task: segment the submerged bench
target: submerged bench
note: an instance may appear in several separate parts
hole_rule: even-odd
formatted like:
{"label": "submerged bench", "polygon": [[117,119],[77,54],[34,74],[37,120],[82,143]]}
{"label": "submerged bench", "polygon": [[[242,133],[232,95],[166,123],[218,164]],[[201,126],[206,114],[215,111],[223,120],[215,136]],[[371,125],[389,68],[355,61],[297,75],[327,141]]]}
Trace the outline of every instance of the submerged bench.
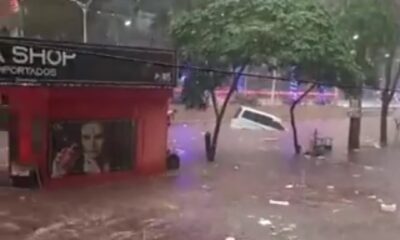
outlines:
{"label": "submerged bench", "polygon": [[309,151],[305,153],[312,156],[321,156],[332,151],[333,147],[333,138],[329,137],[320,137],[318,136],[318,132],[319,131],[315,130],[310,144]]}

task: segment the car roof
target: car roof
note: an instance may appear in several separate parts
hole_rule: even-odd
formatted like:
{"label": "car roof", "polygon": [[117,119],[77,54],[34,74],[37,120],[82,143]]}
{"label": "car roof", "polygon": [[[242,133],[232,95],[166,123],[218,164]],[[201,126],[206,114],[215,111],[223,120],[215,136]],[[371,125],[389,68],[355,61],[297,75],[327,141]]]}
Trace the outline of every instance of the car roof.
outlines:
{"label": "car roof", "polygon": [[252,112],[262,115],[269,117],[277,121],[281,122],[281,119],[276,116],[260,110],[257,110],[257,109],[246,106],[241,106],[239,107],[243,110],[241,111],[247,111],[245,110]]}

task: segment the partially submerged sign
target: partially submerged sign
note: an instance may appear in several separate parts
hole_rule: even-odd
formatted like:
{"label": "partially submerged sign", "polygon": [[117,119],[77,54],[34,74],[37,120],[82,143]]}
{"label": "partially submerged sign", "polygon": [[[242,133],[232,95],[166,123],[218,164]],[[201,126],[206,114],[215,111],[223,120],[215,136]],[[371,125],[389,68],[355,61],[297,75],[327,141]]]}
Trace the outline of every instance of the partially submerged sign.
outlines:
{"label": "partially submerged sign", "polygon": [[16,38],[0,37],[0,83],[25,83],[53,85],[63,84],[102,85],[114,85],[129,86],[136,85],[157,86],[174,87],[176,84],[176,70],[174,67],[176,63],[176,55],[174,51],[145,48],[119,47],[114,46],[94,45],[48,41]]}

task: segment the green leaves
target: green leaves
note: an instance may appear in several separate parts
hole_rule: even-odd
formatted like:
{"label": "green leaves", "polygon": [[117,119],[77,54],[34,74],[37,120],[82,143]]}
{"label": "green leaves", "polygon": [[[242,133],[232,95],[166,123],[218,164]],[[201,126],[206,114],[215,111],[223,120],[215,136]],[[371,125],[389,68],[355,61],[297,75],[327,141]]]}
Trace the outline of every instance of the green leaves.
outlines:
{"label": "green leaves", "polygon": [[[396,51],[392,51],[400,46],[400,28],[396,10],[396,6],[393,0],[348,0],[342,1],[338,12],[338,24],[341,28],[344,35],[349,39],[357,36],[354,40],[354,51],[357,63],[362,70],[364,83],[375,86],[379,78],[379,67],[387,62],[386,54],[394,55]],[[392,62],[386,65],[391,66],[396,63]]]}
{"label": "green leaves", "polygon": [[[338,26],[331,15],[320,5],[312,0],[215,0],[202,8],[182,15],[174,19],[171,29],[171,33],[178,48],[190,55],[206,59],[216,59],[222,57],[232,64],[247,61],[251,64],[266,63],[271,59],[275,59],[280,66],[285,67],[295,64],[301,68],[305,78],[333,83],[332,81],[346,81],[350,78],[355,78],[360,72],[351,51],[353,48],[351,40],[347,38],[338,30]],[[328,75],[337,77],[327,79]]]}

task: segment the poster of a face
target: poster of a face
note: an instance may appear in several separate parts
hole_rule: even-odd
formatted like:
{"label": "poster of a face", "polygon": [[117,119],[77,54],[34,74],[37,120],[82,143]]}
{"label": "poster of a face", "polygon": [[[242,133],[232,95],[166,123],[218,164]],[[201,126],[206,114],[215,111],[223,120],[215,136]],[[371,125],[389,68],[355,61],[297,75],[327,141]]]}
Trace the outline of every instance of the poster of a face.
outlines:
{"label": "poster of a face", "polygon": [[133,140],[134,132],[134,127],[132,121],[68,121],[52,122],[51,127],[50,169],[51,178],[59,178],[72,175],[94,174],[98,174],[110,172],[131,170],[133,166],[134,146]]}

